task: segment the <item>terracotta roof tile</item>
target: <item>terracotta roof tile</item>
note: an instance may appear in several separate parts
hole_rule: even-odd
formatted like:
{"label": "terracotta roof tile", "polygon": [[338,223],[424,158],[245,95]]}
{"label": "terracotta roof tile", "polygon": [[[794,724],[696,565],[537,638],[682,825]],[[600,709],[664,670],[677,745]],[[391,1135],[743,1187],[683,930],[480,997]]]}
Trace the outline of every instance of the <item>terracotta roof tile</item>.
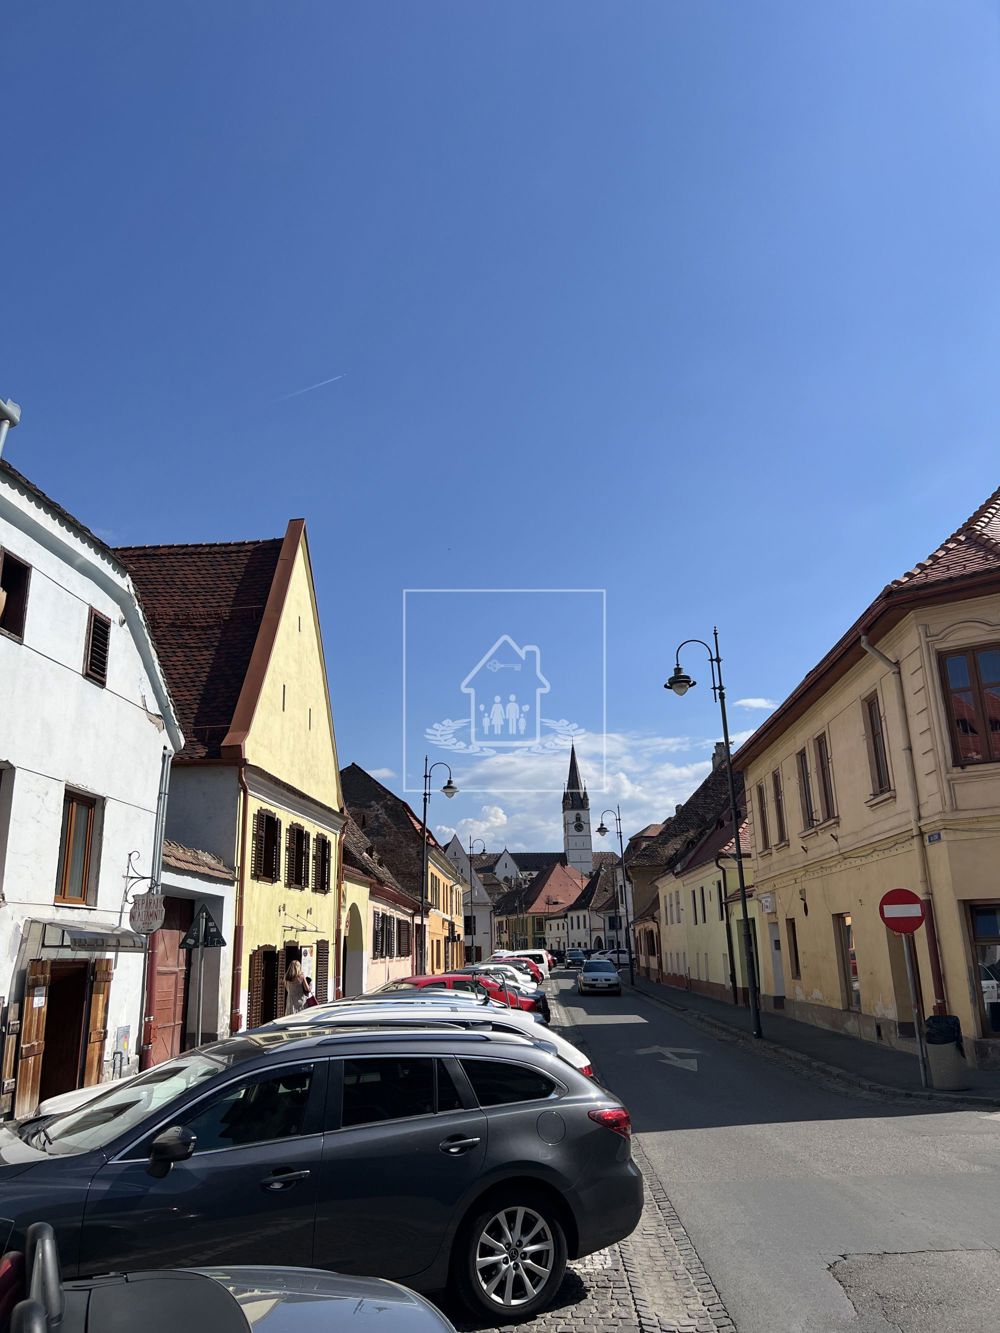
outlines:
{"label": "terracotta roof tile", "polygon": [[889,584],[889,588],[907,587],[941,581],[1000,569],[1000,488],[998,488],[944,543],[911,570]]}
{"label": "terracotta roof tile", "polygon": [[193,849],[166,838],[163,844],[163,863],[181,872],[204,876],[232,882],[235,878],[235,870],[213,854],[197,849]]}
{"label": "terracotta roof tile", "polygon": [[181,755],[186,758],[217,758],[240,695],[283,542],[279,539],[212,544],[172,545],[119,548],[115,553],[129,570],[151,630],[186,739]]}
{"label": "terracotta roof tile", "polygon": [[61,519],[96,548],[120,563],[119,557],[111,548],[75,517],[45,493],[4,459],[0,459],[0,475],[5,475],[20,489],[31,495],[54,515]]}

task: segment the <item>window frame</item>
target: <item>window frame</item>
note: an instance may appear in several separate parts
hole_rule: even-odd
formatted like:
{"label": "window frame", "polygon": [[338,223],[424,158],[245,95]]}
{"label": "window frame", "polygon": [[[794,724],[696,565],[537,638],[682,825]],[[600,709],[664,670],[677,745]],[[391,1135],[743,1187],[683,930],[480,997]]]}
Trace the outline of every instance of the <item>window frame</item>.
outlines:
{"label": "window frame", "polygon": [[[481,1052],[471,1053],[458,1057],[459,1069],[467,1080],[474,1102],[474,1108],[484,1114],[488,1114],[491,1109],[541,1105],[558,1101],[567,1094],[569,1087],[548,1070],[536,1070],[534,1066],[512,1058],[508,1059],[497,1054]],[[523,1098],[519,1100],[484,1104],[479,1102],[475,1089],[463,1066],[466,1061],[499,1063],[529,1070],[548,1080],[553,1086],[553,1092],[544,1098]]]}
{"label": "window frame", "polygon": [[[329,1061],[330,1069],[326,1101],[325,1132],[339,1134],[370,1130],[377,1127],[422,1121],[430,1123],[442,1116],[479,1112],[479,1108],[457,1057],[422,1051],[410,1052],[368,1052],[338,1055]],[[390,1119],[344,1124],[345,1065],[347,1061],[400,1060],[406,1059],[433,1061],[434,1110]],[[439,1063],[445,1064],[462,1102],[460,1109],[438,1110],[440,1101],[440,1078]]]}
{"label": "window frame", "polygon": [[[286,852],[285,887],[292,888],[301,891],[309,888],[310,872],[309,858],[311,841],[309,832],[301,823],[292,821],[288,826],[286,833]],[[299,879],[294,878],[296,874],[301,875]]]}
{"label": "window frame", "polygon": [[816,766],[819,803],[820,823],[826,823],[837,818],[837,806],[833,781],[832,756],[828,732],[823,730],[813,738],[814,757]]}
{"label": "window frame", "polygon": [[[108,671],[110,660],[111,634],[112,624],[111,618],[98,611],[93,606],[89,610],[82,671],[83,677],[101,688],[107,687]],[[94,628],[96,623],[102,625],[107,629],[107,646],[103,673],[93,669],[92,657]]]}
{"label": "window frame", "polygon": [[808,832],[815,828],[819,822],[816,818],[816,809],[812,794],[808,751],[806,747],[802,747],[796,754],[796,768],[798,779],[801,812],[803,823],[803,832]]}
{"label": "window frame", "polygon": [[316,893],[327,894],[331,891],[332,843],[328,836],[318,832],[313,839],[313,868],[311,890]]}
{"label": "window frame", "polygon": [[[877,688],[861,699],[864,731],[868,756],[871,781],[871,799],[890,793],[893,789],[881,702]],[[884,784],[879,771],[880,761],[884,774]]]}
{"label": "window frame", "polygon": [[0,547],[0,587],[2,587],[3,565],[8,558],[25,571],[25,578],[21,609],[20,630],[16,632],[10,629],[0,625],[0,634],[16,642],[23,643],[29,601],[32,566],[5,548]]}
{"label": "window frame", "polygon": [[771,850],[770,834],[766,801],[765,783],[761,781],[756,784],[756,792],[761,841],[760,851],[765,852]]}
{"label": "window frame", "polygon": [[[988,641],[949,650],[943,650],[938,653],[939,678],[941,684],[945,717],[951,744],[952,760],[954,766],[962,769],[990,763],[1000,763],[1000,757],[994,758],[988,755],[978,759],[964,757],[960,754],[956,721],[952,701],[953,690],[948,680],[947,663],[949,658],[965,657],[969,669],[970,689],[972,693],[976,716],[985,743],[990,736],[977,657],[980,652],[993,651],[1000,652],[1000,641]],[[991,749],[993,744],[987,743],[984,748]]]}
{"label": "window frame", "polygon": [[785,917],[787,950],[789,962],[790,977],[794,980],[801,980],[801,966],[797,934],[797,923],[794,917]]}
{"label": "window frame", "polygon": [[[60,832],[60,851],[54,899],[54,903],[66,906],[83,907],[90,906],[95,836],[99,801],[97,797],[67,788],[64,792],[63,811]],[[72,858],[71,851],[76,825],[76,809],[81,807],[88,811],[85,849],[82,876],[82,896],[70,896],[64,892]],[[67,824],[67,807],[71,807],[73,811]]]}
{"label": "window frame", "polygon": [[783,776],[779,765],[771,772],[772,790],[775,808],[776,830],[778,837],[776,847],[784,846],[788,842],[787,823],[784,800]]}

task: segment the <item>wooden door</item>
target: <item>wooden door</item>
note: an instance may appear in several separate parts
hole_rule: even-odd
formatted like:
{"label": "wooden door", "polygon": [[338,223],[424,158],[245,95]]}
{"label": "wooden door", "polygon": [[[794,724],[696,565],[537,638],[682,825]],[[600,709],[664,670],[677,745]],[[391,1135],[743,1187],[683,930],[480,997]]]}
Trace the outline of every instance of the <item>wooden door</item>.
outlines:
{"label": "wooden door", "polygon": [[107,1016],[110,991],[114,970],[113,960],[102,958],[94,961],[92,968],[92,982],[84,1061],[84,1087],[98,1084],[101,1080],[105,1047],[107,1036]]}
{"label": "wooden door", "polygon": [[50,963],[46,960],[33,960],[28,963],[26,972],[14,1112],[16,1118],[28,1115],[37,1106],[44,1049],[44,1038],[49,986],[51,975]]}
{"label": "wooden door", "polygon": [[194,906],[192,900],[169,897],[164,898],[165,912],[164,924],[154,937],[155,972],[154,1031],[151,1064],[157,1064],[181,1054],[184,1042],[189,961],[192,950],[180,949],[180,942],[193,922]]}

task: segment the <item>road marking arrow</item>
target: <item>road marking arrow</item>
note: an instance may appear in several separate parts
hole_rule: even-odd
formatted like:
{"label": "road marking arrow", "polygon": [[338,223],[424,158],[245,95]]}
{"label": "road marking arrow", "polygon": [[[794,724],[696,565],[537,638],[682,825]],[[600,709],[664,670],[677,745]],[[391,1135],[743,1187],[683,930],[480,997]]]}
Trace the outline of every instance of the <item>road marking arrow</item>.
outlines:
{"label": "road marking arrow", "polygon": [[683,1057],[698,1055],[698,1051],[687,1048],[674,1048],[662,1046],[652,1046],[636,1050],[636,1055],[660,1055],[663,1063],[697,1073],[698,1065],[697,1059]]}

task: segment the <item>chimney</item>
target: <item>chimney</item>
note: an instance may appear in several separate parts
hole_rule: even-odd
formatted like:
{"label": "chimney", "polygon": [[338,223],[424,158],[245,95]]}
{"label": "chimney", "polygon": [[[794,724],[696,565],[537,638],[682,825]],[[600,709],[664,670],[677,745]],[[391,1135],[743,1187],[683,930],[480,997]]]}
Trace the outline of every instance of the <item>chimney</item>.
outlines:
{"label": "chimney", "polygon": [[19,424],[21,413],[20,406],[12,400],[5,401],[0,398],[0,454],[2,454],[3,447],[8,429]]}
{"label": "chimney", "polygon": [[680,803],[675,805],[675,816],[680,814],[684,807],[682,803]]}
{"label": "chimney", "polygon": [[719,741],[715,743],[712,759],[712,768],[714,772],[719,766],[725,762],[726,755],[724,742]]}

